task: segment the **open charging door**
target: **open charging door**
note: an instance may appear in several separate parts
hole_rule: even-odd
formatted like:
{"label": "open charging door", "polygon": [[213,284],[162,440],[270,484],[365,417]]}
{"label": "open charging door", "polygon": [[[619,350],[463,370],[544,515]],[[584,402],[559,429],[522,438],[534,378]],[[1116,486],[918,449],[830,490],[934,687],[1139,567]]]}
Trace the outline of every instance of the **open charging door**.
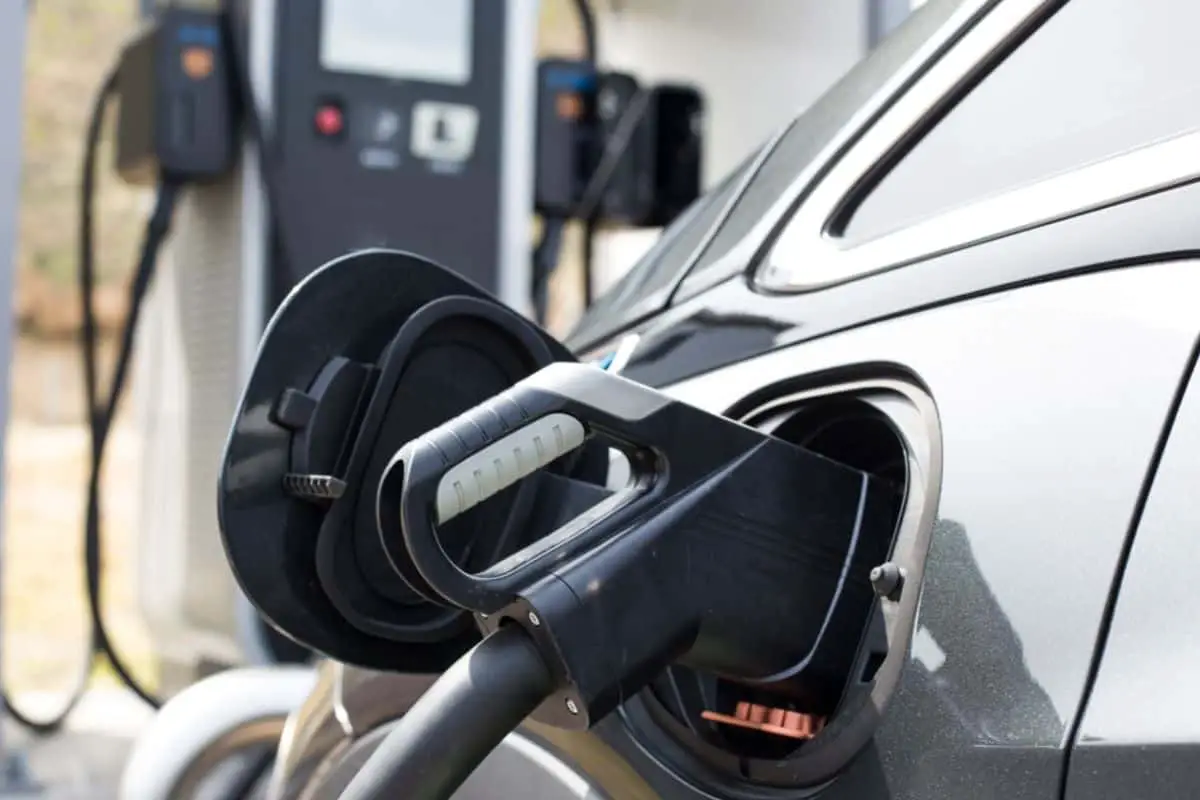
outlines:
{"label": "open charging door", "polygon": [[[423,598],[393,570],[379,537],[375,506],[377,484],[392,455],[407,442],[497,394],[549,364],[574,359],[558,341],[471,282],[421,257],[391,250],[367,250],[337,259],[310,275],[288,295],[269,323],[226,444],[219,482],[219,518],[225,550],[240,586],[272,625],[294,640],[336,660],[368,668],[422,672],[441,671],[479,637],[468,612]],[[537,497],[559,476],[577,487],[604,484],[608,463],[608,451],[598,443],[558,459],[534,481],[526,481],[456,520],[442,532],[446,554],[466,570],[481,570],[536,540],[553,521],[539,522]]]}

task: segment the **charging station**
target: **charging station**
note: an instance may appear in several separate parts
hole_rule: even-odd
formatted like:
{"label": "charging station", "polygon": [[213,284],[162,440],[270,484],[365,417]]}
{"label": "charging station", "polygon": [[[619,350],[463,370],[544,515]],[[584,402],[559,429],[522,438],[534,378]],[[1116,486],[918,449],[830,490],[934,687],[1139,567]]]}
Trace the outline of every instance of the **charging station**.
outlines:
{"label": "charging station", "polygon": [[[537,61],[538,0],[455,0],[445,3],[296,0],[248,0],[243,4],[248,76],[268,151],[261,162],[254,141],[245,142],[239,168],[218,181],[189,188],[176,215],[174,242],[155,281],[137,342],[139,411],[144,436],[139,597],[162,661],[167,692],[220,665],[302,658],[307,655],[265,627],[234,586],[214,532],[217,524],[212,498],[221,445],[269,313],[304,275],[328,259],[367,246],[395,247],[419,253],[460,273],[523,313],[542,312],[529,290],[555,264],[565,218],[587,218],[597,222],[595,277],[585,268],[585,282],[600,292],[641,254],[664,224],[823,91],[867,51],[886,21],[880,3],[776,3],[769,0],[696,0],[688,3],[642,0],[592,4],[600,61]],[[188,30],[176,58],[206,48],[203,31]],[[542,214],[545,244],[530,258],[531,217]],[[273,219],[263,179],[270,176],[286,225]],[[200,130],[185,103],[170,119],[188,130]]]}
{"label": "charging station", "polygon": [[[161,657],[163,690],[169,694],[210,670],[237,663],[304,659],[307,654],[266,627],[234,586],[218,537],[214,492],[223,441],[271,309],[309,272],[331,258],[362,248],[385,247],[421,252],[447,265],[522,312],[529,307],[537,0],[391,0],[387,1],[251,0],[243,5],[247,71],[268,151],[261,159],[254,141],[245,141],[239,168],[217,181],[188,188],[177,211],[173,243],[164,256],[144,313],[137,346],[138,416],[145,439],[141,489],[139,602]],[[177,29],[178,46],[160,45],[187,70],[207,70],[205,53],[226,45],[210,24]],[[178,98],[169,123],[186,144],[205,129],[197,110]],[[279,208],[272,210],[263,177],[272,178]]]}

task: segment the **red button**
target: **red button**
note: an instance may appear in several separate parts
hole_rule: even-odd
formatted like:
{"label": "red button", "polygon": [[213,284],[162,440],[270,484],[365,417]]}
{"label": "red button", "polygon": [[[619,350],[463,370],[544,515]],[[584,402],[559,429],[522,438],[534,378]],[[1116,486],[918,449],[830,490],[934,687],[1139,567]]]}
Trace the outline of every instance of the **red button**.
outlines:
{"label": "red button", "polygon": [[341,109],[332,105],[324,105],[317,109],[314,119],[315,128],[319,134],[330,137],[339,135],[344,129],[344,118]]}

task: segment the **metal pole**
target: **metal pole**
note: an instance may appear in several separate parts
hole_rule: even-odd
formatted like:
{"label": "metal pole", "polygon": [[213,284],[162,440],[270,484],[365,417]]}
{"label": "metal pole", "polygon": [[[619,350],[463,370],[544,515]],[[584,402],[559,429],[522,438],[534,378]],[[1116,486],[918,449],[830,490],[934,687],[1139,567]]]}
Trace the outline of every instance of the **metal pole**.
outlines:
{"label": "metal pole", "polygon": [[[0,433],[0,463],[3,463],[10,398],[10,377],[13,329],[12,302],[16,256],[22,144],[22,103],[24,43],[29,3],[0,1],[0,299]],[[9,752],[2,737],[6,711],[0,701],[0,795],[27,794],[36,791],[26,773],[20,753]],[[0,506],[3,501],[3,484],[0,480]],[[0,528],[0,550],[2,550],[3,532]]]}

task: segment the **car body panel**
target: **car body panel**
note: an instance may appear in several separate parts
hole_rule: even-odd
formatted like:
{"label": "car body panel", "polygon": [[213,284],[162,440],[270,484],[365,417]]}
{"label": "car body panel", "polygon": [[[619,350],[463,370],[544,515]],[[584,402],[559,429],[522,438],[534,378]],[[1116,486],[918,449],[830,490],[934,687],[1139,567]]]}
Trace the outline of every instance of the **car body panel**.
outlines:
{"label": "car body panel", "polygon": [[329,764],[341,758],[354,734],[340,703],[348,667],[336,661],[324,660],[317,664],[314,686],[304,703],[290,715],[283,732],[273,765],[269,793],[272,798],[297,797],[327,769]]}
{"label": "car body panel", "polygon": [[[995,290],[1137,259],[1197,250],[1200,234],[1190,222],[1200,170],[1200,110],[1185,80],[1172,79],[1154,95],[1173,52],[1180,57],[1200,47],[1200,9],[1153,2],[1137,25],[1121,24],[1122,0],[1076,3],[1018,0],[1000,5],[963,3],[928,40],[929,47],[896,73],[918,75],[897,96],[895,87],[872,98],[874,112],[847,123],[836,142],[810,160],[772,173],[766,167],[751,181],[722,227],[723,245],[709,248],[703,260],[719,257],[722,266],[685,275],[669,309],[634,326],[590,318],[579,327],[585,332],[610,328],[641,333],[643,340],[626,373],[639,380],[671,382],[778,347],[886,317]],[[843,239],[837,230],[871,189],[871,181],[949,115],[953,119],[959,100],[987,90],[993,71],[1012,99],[1011,71],[1026,78],[1048,62],[1047,50],[1067,58],[1074,40],[1081,62],[1066,73],[1086,81],[1087,65],[1113,61],[1108,50],[1135,64],[1153,55],[1154,69],[1139,86],[1158,112],[1176,95],[1182,104],[1161,123],[1163,138],[1085,165],[1074,161],[1069,148],[1096,139],[1105,126],[1093,118],[1079,122],[1080,132],[1056,145],[1043,142],[1037,163],[1060,168],[1040,180],[1010,188],[865,242]],[[575,335],[568,344],[589,352],[606,344],[594,335]],[[1126,99],[1139,88],[1136,69],[1122,87]],[[748,206],[754,224],[730,224]],[[1145,52],[1166,36],[1166,55]],[[1096,90],[1090,89],[1090,113],[1096,114]],[[598,306],[593,318],[613,314]],[[1113,115],[1112,127],[1121,128],[1121,115]],[[750,200],[758,194],[778,201]],[[929,175],[934,184],[947,176]],[[786,150],[786,136],[775,149]]]}
{"label": "car body panel", "polygon": [[1193,184],[1104,209],[856,281],[818,291],[794,295],[763,297],[740,276],[666,312],[635,330],[641,338],[625,369],[626,376],[659,387],[772,350],[914,311],[1060,277],[1200,250],[1200,229],[1195,224],[1195,209],[1200,207],[1200,186]]}
{"label": "car body panel", "polygon": [[1078,731],[1067,787],[1067,800],[1105,800],[1109,798],[1197,796],[1200,789],[1200,687],[1194,679],[1200,669],[1200,619],[1195,600],[1200,563],[1200,395],[1200,374],[1193,373],[1159,463],[1130,551],[1094,688]]}

